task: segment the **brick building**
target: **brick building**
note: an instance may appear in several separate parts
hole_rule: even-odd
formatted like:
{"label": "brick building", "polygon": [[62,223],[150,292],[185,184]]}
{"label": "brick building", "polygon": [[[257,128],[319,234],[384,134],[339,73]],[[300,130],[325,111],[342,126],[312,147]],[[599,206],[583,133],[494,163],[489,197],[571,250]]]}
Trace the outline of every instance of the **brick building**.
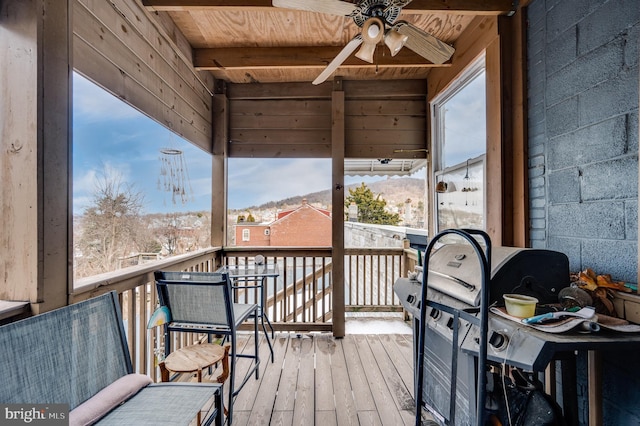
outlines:
{"label": "brick building", "polygon": [[239,223],[235,225],[235,234],[236,246],[303,246],[307,247],[320,246],[331,246],[331,214],[329,210],[317,208],[309,204],[304,198],[300,207],[279,212],[276,219],[271,224]]}

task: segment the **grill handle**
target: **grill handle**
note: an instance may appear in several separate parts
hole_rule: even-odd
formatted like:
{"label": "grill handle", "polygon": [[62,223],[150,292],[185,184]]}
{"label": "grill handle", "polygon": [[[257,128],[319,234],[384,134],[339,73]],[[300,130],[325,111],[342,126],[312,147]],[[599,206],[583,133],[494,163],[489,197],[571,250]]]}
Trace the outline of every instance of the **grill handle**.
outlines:
{"label": "grill handle", "polygon": [[[445,235],[454,234],[463,238],[473,247],[480,261],[482,283],[480,307],[480,341],[478,357],[477,387],[476,398],[476,424],[480,426],[484,425],[485,413],[484,409],[486,394],[487,379],[485,370],[487,359],[488,305],[489,299],[489,288],[491,269],[491,239],[484,231],[468,229],[448,229],[437,234],[430,242],[425,252],[425,266],[423,270],[423,280],[421,300],[421,306],[426,307],[429,301],[427,300],[428,290],[428,274],[435,271],[429,271],[428,261],[436,242]],[[426,324],[426,308],[422,308],[420,312],[420,319],[419,342],[416,377],[416,409],[415,416],[416,426],[421,426],[422,401],[424,374],[424,351],[426,334],[425,330]],[[451,380],[450,409],[450,422],[455,425],[455,408],[457,373],[457,363],[455,358],[452,363]],[[485,252],[473,235],[480,236],[484,241],[486,247]],[[457,353],[454,347],[453,356],[457,359]]]}

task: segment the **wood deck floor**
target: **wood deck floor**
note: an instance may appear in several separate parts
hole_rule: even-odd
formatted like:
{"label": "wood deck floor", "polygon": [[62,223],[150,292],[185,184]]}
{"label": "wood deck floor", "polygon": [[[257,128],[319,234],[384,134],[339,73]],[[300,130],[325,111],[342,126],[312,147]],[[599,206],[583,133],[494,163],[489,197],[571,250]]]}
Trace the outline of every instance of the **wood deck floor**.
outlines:
{"label": "wood deck floor", "polygon": [[[329,333],[276,333],[274,341],[274,363],[270,359],[269,350],[263,335],[259,346],[261,359],[259,380],[251,377],[236,399],[234,406],[233,425],[322,425],[414,425],[412,336],[404,334],[353,334],[337,340]],[[244,353],[253,351],[253,339],[245,335],[239,345]],[[236,377],[243,378],[249,362],[240,358]],[[212,380],[206,374],[202,381]],[[212,376],[216,377],[218,372],[214,371]]]}

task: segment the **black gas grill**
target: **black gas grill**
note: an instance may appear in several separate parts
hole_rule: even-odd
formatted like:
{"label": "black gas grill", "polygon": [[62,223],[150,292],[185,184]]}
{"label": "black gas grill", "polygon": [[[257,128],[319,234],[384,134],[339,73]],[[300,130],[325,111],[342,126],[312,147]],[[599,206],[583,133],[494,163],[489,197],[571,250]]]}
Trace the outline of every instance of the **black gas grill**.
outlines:
{"label": "black gas grill", "polygon": [[[509,293],[525,294],[536,297],[542,304],[557,303],[559,290],[569,285],[569,271],[568,258],[563,254],[557,251],[505,247],[492,248],[491,277],[489,292],[489,304],[503,305],[502,295]],[[479,262],[471,246],[465,243],[445,245],[433,253],[428,263],[429,268],[428,299],[446,305],[461,309],[479,306],[482,285]],[[420,300],[422,289],[422,268],[418,267],[419,274],[416,280],[405,278],[398,279],[394,285],[394,290],[405,309],[417,319],[420,314]],[[529,370],[535,370],[542,366],[531,353],[533,347],[512,347],[508,354],[511,365],[519,366]],[[524,329],[528,327],[491,315],[489,321],[489,340],[494,343],[498,340],[497,333],[512,337],[514,329]],[[453,325],[450,320],[452,316],[430,306],[427,313],[429,326],[444,336],[451,334]],[[462,347],[473,352],[476,346],[475,331],[462,335]],[[505,353],[490,351],[487,355],[503,362]]]}
{"label": "black gas grill", "polygon": [[[419,356],[418,335],[421,329],[420,318],[422,307],[423,275],[428,277],[425,318],[422,384],[422,399],[424,406],[444,424],[467,425],[477,424],[476,399],[485,395],[476,395],[478,382],[477,360],[484,341],[487,360],[504,363],[531,371],[543,369],[554,355],[553,350],[549,351],[545,334],[530,337],[526,326],[493,315],[489,316],[486,336],[482,333],[480,321],[464,321],[464,313],[481,317],[480,305],[483,290],[482,263],[474,247],[465,241],[455,244],[447,244],[432,252],[425,260],[428,274],[419,273],[417,279],[400,278],[394,285],[394,290],[404,307],[414,318],[414,353]],[[569,285],[569,265],[566,255],[555,251],[502,247],[495,247],[490,251],[491,263],[487,296],[488,304],[503,304],[502,294],[517,293],[535,296],[541,304],[557,302],[560,289]],[[414,367],[419,365],[414,358]],[[455,407],[450,406],[455,398]],[[416,380],[419,374],[416,367]]]}
{"label": "black gas grill", "polygon": [[[562,395],[563,413],[567,424],[578,424],[576,369],[576,352],[592,350],[618,350],[637,351],[640,346],[640,333],[602,332],[596,333],[571,332],[559,334],[543,332],[488,312],[489,305],[495,303],[503,307],[502,296],[507,293],[517,293],[535,296],[541,304],[558,303],[558,292],[569,284],[569,265],[566,255],[555,251],[504,247],[493,247],[490,251],[490,268],[485,258],[484,268],[478,255],[479,248],[476,238],[485,240],[485,246],[491,246],[487,235],[479,231],[448,230],[434,237],[428,246],[425,255],[425,270],[414,280],[403,278],[397,280],[394,289],[405,309],[414,316],[414,359],[416,386],[417,422],[423,409],[430,411],[442,425],[466,425],[481,424],[482,406],[475,404],[478,399],[483,400],[486,389],[486,377],[483,373],[487,363],[507,365],[535,372],[542,372],[552,360],[562,361]],[[442,239],[449,237],[449,233],[454,233],[463,238],[460,243],[446,244],[436,250],[435,246]],[[483,333],[481,319],[486,319],[486,329]],[[423,343],[421,351],[418,336],[422,333]],[[484,309],[479,309],[483,299],[487,302]],[[489,271],[483,280],[483,270]],[[467,243],[473,239],[475,246]]]}

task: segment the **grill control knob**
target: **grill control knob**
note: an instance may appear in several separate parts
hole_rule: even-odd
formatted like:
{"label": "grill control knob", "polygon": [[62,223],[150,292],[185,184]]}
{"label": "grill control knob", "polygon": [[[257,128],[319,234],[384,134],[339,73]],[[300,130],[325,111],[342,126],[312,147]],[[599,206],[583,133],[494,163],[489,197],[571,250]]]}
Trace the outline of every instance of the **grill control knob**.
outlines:
{"label": "grill control knob", "polygon": [[415,302],[416,298],[416,296],[412,294],[411,294],[407,296],[407,299],[406,299],[409,304],[413,304]]}
{"label": "grill control knob", "polygon": [[432,308],[429,314],[432,318],[436,320],[440,317],[441,313],[438,309],[434,308]]}
{"label": "grill control knob", "polygon": [[455,325],[457,325],[454,322],[454,318],[452,317],[450,317],[447,322],[447,327],[452,330],[453,330]]}
{"label": "grill control knob", "polygon": [[505,349],[508,345],[509,340],[507,336],[503,333],[495,331],[492,331],[489,337],[488,341],[491,346],[496,350],[500,351]]}

